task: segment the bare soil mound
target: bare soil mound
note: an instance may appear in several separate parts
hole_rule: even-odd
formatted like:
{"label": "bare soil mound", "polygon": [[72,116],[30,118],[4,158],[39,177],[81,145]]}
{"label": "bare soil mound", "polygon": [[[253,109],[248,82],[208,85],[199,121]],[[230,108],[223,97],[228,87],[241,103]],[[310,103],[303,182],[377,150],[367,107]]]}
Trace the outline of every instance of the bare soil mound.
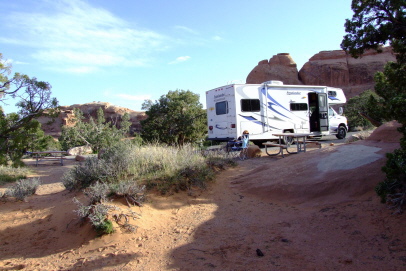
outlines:
{"label": "bare soil mound", "polygon": [[[76,207],[72,200],[73,196],[84,202],[85,198],[82,193],[71,193],[61,190],[60,179],[64,171],[78,163],[69,159],[63,167],[56,165],[42,165],[33,168],[45,184],[39,194],[28,198],[27,202],[0,202],[1,221],[0,226],[0,270],[236,270],[402,270],[406,268],[406,248],[405,215],[392,215],[385,205],[381,204],[373,189],[384,177],[380,169],[385,162],[384,154],[400,146],[397,142],[387,141],[398,137],[397,132],[391,126],[375,130],[370,140],[335,146],[329,146],[282,158],[264,156],[239,162],[238,167],[229,169],[219,174],[214,183],[204,192],[189,191],[193,196],[183,193],[167,196],[151,195],[144,207],[130,207],[141,216],[131,223],[138,226],[137,233],[129,233],[117,228],[115,233],[98,238],[87,223],[82,224],[73,211]],[[128,208],[118,201],[117,206]]]}

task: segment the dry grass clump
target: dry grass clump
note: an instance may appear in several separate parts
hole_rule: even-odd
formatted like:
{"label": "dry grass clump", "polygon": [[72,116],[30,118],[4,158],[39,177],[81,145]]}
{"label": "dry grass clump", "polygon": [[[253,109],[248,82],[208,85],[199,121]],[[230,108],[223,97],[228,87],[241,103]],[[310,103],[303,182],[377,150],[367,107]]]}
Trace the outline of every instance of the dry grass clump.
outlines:
{"label": "dry grass clump", "polygon": [[9,166],[0,165],[0,185],[11,182],[14,182],[21,179],[26,179],[26,177],[30,172],[29,168],[21,167],[16,168]]}

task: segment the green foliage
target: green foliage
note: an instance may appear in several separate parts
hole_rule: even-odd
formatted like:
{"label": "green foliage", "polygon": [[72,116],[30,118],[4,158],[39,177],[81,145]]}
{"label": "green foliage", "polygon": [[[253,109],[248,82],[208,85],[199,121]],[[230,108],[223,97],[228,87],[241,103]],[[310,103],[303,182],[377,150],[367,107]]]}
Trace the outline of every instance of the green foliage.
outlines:
{"label": "green foliage", "polygon": [[380,122],[384,121],[385,113],[382,108],[383,99],[374,92],[370,90],[366,90],[358,96],[353,97],[348,100],[344,111],[348,121],[348,126],[352,128],[356,127],[360,127],[368,129],[373,127],[373,125],[365,116],[369,117],[371,119],[375,120],[375,122]]}
{"label": "green foliage", "polygon": [[403,149],[406,149],[406,116],[405,112],[406,104],[406,62],[401,63],[388,63],[385,67],[384,72],[378,72],[375,76],[376,85],[375,88],[377,93],[384,98],[385,102],[383,107],[386,113],[386,119],[394,119],[403,125],[399,130],[403,134],[403,138],[401,140],[401,145]]}
{"label": "green foliage", "polygon": [[396,120],[403,125],[399,130],[403,135],[401,142],[401,150],[396,150],[391,154],[387,154],[387,163],[383,170],[386,174],[386,179],[376,187],[376,191],[383,201],[389,202],[400,209],[404,203],[406,195],[405,188],[406,135],[406,116],[405,112],[406,104],[406,4],[405,0],[353,0],[352,7],[354,14],[352,20],[347,20],[345,25],[347,33],[341,45],[342,48],[349,51],[354,56],[359,56],[367,49],[376,49],[379,51],[381,45],[390,43],[396,55],[396,63],[391,62],[386,64],[383,72],[378,72],[375,76],[375,89],[377,94],[383,98],[382,109],[387,120]]}
{"label": "green foliage", "polygon": [[126,112],[122,118],[121,124],[119,128],[111,122],[106,122],[102,108],[99,107],[96,120],[90,118],[89,122],[84,122],[83,113],[78,109],[74,109],[75,121],[75,125],[72,127],[63,126],[62,133],[59,139],[64,150],[74,147],[88,144],[92,146],[93,152],[98,153],[101,149],[106,149],[110,146],[114,145],[122,139],[128,134],[130,125],[129,116]]}
{"label": "green foliage", "polygon": [[35,193],[37,189],[41,182],[40,182],[39,178],[34,178],[30,179],[22,179],[18,181],[11,187],[7,189],[5,194],[8,196],[14,197],[19,200],[24,200],[26,197]]}
{"label": "green foliage", "polygon": [[392,207],[397,209],[398,212],[400,212],[402,207],[406,204],[406,150],[402,149],[397,149],[392,153],[388,153],[387,156],[388,159],[385,166],[381,169],[386,173],[386,179],[382,182],[377,185],[375,189],[377,193],[381,198],[381,202],[385,203],[386,202],[393,206]]}
{"label": "green foliage", "polygon": [[40,128],[40,123],[33,119],[44,114],[45,109],[49,115],[53,116],[58,106],[58,101],[51,97],[51,86],[48,82],[39,81],[35,78],[30,78],[26,75],[15,73],[12,78],[7,77],[11,72],[11,64],[3,60],[0,53],[0,102],[4,103],[9,97],[19,99],[16,105],[20,108],[18,113],[5,114],[0,106],[0,164],[7,165],[10,159],[15,167],[22,165],[21,158],[25,151],[29,150],[33,151],[45,149],[50,142],[50,137],[46,137]]}
{"label": "green foliage", "polygon": [[141,134],[143,139],[150,142],[160,142],[172,145],[182,146],[187,143],[196,143],[204,139],[206,132],[206,112],[202,109],[202,105],[199,101],[199,95],[195,94],[190,91],[178,90],[174,91],[169,91],[167,95],[162,95],[159,100],[154,103],[149,100],[145,101],[143,105],[143,109],[147,109],[146,113],[148,118],[140,122],[143,130]]}
{"label": "green foliage", "polygon": [[406,32],[405,30],[406,26],[405,13],[406,15],[406,4],[404,0],[353,0],[351,7],[354,12],[354,14],[351,20],[347,19],[345,25],[345,29],[347,33],[342,41],[341,46],[344,50],[349,51],[353,56],[357,57],[363,54],[365,50],[370,49],[380,50],[382,45],[386,44],[389,40],[395,51],[399,51],[397,46],[403,46],[398,43],[404,43]]}
{"label": "green foliage", "polygon": [[14,167],[23,166],[21,159],[26,151],[42,151],[52,147],[57,148],[59,144],[55,142],[51,136],[46,136],[41,129],[41,125],[38,121],[33,119],[25,123],[25,125],[21,126],[17,129],[11,129],[11,127],[19,126],[18,122],[22,120],[19,114],[13,113],[5,115],[0,106],[0,134],[7,134],[4,136],[0,136],[0,146],[2,147],[0,151],[0,164],[7,165],[9,161],[12,161]]}

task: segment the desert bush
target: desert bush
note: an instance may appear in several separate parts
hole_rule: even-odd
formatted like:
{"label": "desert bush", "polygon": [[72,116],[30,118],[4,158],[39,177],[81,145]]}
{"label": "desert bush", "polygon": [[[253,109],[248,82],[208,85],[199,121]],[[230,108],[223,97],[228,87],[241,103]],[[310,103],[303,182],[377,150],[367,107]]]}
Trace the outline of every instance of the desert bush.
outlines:
{"label": "desert bush", "polygon": [[91,204],[100,203],[102,203],[108,201],[108,197],[111,192],[110,193],[110,188],[108,184],[97,181],[97,182],[93,184],[86,189],[85,188],[84,193],[90,200]]}
{"label": "desert bush", "polygon": [[406,203],[406,151],[403,149],[398,149],[391,153],[386,153],[387,159],[386,165],[381,170],[386,173],[386,177],[384,181],[380,182],[375,188],[376,193],[380,196],[382,203],[388,203],[398,213],[402,212],[402,208]]}
{"label": "desert bush", "polygon": [[82,163],[76,166],[72,169],[64,173],[62,180],[65,187],[69,190],[73,190],[79,188],[85,188],[89,186],[93,183],[97,181],[105,182],[111,175],[110,172],[111,168],[103,159],[99,159],[96,157],[89,157]]}
{"label": "desert bush", "polygon": [[110,185],[110,191],[111,195],[117,196],[120,197],[124,197],[129,205],[133,205],[135,204],[139,206],[141,206],[145,199],[145,192],[146,188],[145,185],[140,186],[135,180],[126,180],[128,181],[124,181]]}
{"label": "desert bush", "polygon": [[133,166],[135,162],[135,154],[138,148],[136,147],[139,146],[131,143],[133,142],[125,140],[127,141],[121,141],[108,149],[104,150],[106,151],[99,157],[105,161],[106,165],[110,167],[109,174],[110,174],[110,178],[114,178],[116,180],[127,177],[128,174],[133,174]]}
{"label": "desert bush", "polygon": [[23,167],[19,167],[17,168],[8,166],[0,165],[0,185],[11,182],[14,182],[20,179],[25,179],[26,177],[30,172],[29,168]]}
{"label": "desert bush", "polygon": [[6,196],[14,197],[19,200],[24,200],[26,197],[35,193],[37,189],[41,182],[40,182],[39,178],[32,178],[30,179],[23,179],[19,180],[11,187],[6,190]]}
{"label": "desert bush", "polygon": [[72,200],[78,205],[78,209],[74,211],[82,220],[88,218],[98,234],[99,235],[110,234],[114,232],[112,221],[107,218],[108,212],[111,208],[111,207],[107,205],[102,203],[92,204],[87,206],[83,204],[75,198]]}

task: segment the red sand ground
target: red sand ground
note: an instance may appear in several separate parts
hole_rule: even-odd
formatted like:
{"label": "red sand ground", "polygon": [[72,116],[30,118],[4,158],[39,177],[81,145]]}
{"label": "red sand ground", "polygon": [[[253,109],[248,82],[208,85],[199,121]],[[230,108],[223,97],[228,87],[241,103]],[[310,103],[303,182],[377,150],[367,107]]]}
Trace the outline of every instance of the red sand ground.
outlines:
{"label": "red sand ground", "polygon": [[[112,235],[97,237],[89,224],[81,225],[73,210],[77,207],[72,201],[73,196],[85,202],[85,197],[80,193],[70,193],[61,187],[60,178],[65,170],[74,166],[76,162],[68,160],[64,167],[48,164],[33,168],[44,183],[36,195],[29,197],[26,202],[0,202],[0,270],[337,270],[406,270],[406,215],[392,215],[385,205],[380,203],[374,191],[375,185],[385,177],[380,168],[385,164],[384,154],[399,147],[399,135],[393,122],[377,129],[367,140],[339,146],[327,146],[296,155],[288,155],[284,158],[264,156],[239,162],[239,166],[220,173],[208,190],[191,196],[181,193],[164,197],[151,194],[144,207],[130,208],[141,215],[139,219],[130,222],[138,227],[137,233],[128,233],[118,228]],[[117,206],[127,210],[126,205],[118,202]],[[257,256],[257,248],[263,253],[263,257]],[[328,165],[332,158],[337,162]]]}

